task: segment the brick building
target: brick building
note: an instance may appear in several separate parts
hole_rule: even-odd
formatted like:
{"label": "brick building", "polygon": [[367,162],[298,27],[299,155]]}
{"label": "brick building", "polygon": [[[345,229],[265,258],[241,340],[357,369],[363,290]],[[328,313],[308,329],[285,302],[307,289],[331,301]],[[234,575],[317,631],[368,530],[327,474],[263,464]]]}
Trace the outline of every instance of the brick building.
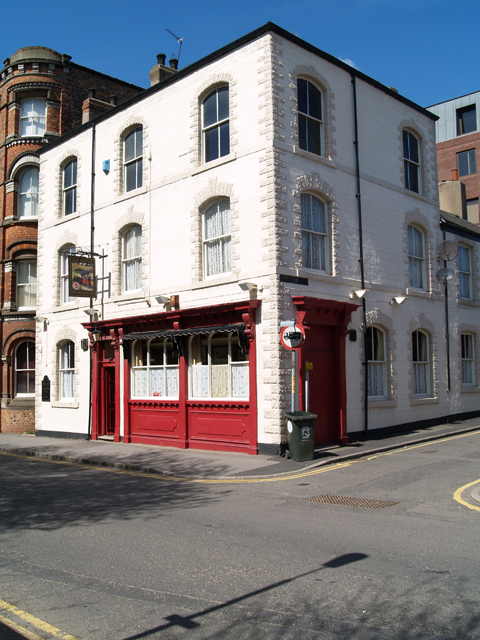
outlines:
{"label": "brick building", "polygon": [[436,132],[438,175],[439,183],[451,181],[453,176],[465,185],[465,196],[466,204],[461,211],[454,210],[454,202],[460,202],[458,198],[450,197],[454,191],[449,185],[444,189],[446,197],[445,202],[441,196],[441,206],[451,213],[457,214],[475,224],[479,224],[480,170],[478,170],[480,159],[480,92],[476,92],[428,107],[431,112],[438,116],[436,124]]}
{"label": "brick building", "polygon": [[[2,366],[1,385],[0,430],[7,432],[34,431],[34,403],[35,363],[39,352],[35,345],[37,234],[38,206],[40,189],[38,150],[47,143],[74,129],[90,118],[139,93],[141,88],[71,62],[71,57],[43,47],[29,47],[21,49],[5,60],[0,76],[0,274],[0,336]],[[77,166],[72,162],[69,176],[70,184],[64,183],[63,188],[71,192],[76,178]],[[73,209],[76,203],[71,197],[68,206]]]}

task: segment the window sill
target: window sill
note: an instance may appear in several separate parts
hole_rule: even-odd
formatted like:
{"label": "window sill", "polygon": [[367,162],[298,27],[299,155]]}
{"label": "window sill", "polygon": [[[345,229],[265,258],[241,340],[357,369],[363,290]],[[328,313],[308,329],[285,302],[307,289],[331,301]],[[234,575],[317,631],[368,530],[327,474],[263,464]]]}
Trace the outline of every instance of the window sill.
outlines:
{"label": "window sill", "polygon": [[236,160],[236,153],[232,151],[232,153],[217,159],[204,164],[197,168],[192,171],[192,175],[196,175],[203,172],[208,170],[230,162]]}
{"label": "window sill", "polygon": [[38,217],[23,217],[19,218],[15,216],[8,216],[3,222],[3,226],[12,225],[16,225],[21,224],[27,222],[33,222],[38,223]]}
{"label": "window sill", "polygon": [[297,146],[293,146],[293,152],[295,155],[299,155],[313,160],[334,168],[336,168],[336,163],[332,160],[324,156],[321,156],[303,149]]}
{"label": "window sill", "polygon": [[406,290],[406,296],[418,297],[423,298],[432,299],[436,299],[440,300],[443,296],[438,293],[433,292],[424,290],[407,287]]}
{"label": "window sill", "polygon": [[397,400],[379,399],[368,399],[368,409],[379,408],[393,408],[397,407]]}
{"label": "window sill", "polygon": [[472,299],[468,299],[459,297],[458,300],[458,304],[467,307],[471,307],[476,308],[480,307],[480,302]]}
{"label": "window sill", "polygon": [[143,186],[123,194],[114,199],[114,204],[116,204],[137,196],[147,193],[148,190],[146,185],[143,185]]}
{"label": "window sill", "polygon": [[74,409],[78,409],[79,405],[79,402],[60,401],[50,402],[52,408],[63,408]]}
{"label": "window sill", "polygon": [[55,221],[54,226],[59,225],[72,220],[80,217],[80,212],[76,212],[65,216],[64,214],[63,216]]}
{"label": "window sill", "polygon": [[425,397],[417,398],[413,397],[411,398],[410,399],[410,406],[430,405],[439,403],[439,398],[433,397]]}
{"label": "window sill", "polygon": [[121,305],[123,303],[127,304],[130,302],[132,302],[145,299],[145,293],[143,289],[131,292],[113,296],[113,302],[117,303]]}
{"label": "window sill", "polygon": [[460,393],[463,394],[480,393],[480,387],[474,386],[462,386],[460,389]]}

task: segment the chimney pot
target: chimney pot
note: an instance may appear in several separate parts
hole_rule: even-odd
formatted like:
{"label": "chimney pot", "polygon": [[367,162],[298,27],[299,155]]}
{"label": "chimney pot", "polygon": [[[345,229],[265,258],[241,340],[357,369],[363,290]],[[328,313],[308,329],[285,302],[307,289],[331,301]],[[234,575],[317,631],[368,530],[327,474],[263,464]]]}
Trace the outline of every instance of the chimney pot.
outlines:
{"label": "chimney pot", "polygon": [[110,96],[109,100],[111,105],[116,106],[117,104],[117,97],[115,96]]}
{"label": "chimney pot", "polygon": [[174,58],[173,58],[169,60],[169,64],[171,69],[177,70],[178,66],[178,60]]}
{"label": "chimney pot", "polygon": [[95,93],[96,93],[95,89],[91,88],[89,89],[88,90],[88,98],[95,98]]}
{"label": "chimney pot", "polygon": [[452,172],[452,181],[458,181],[458,169],[452,169],[451,174]]}
{"label": "chimney pot", "polygon": [[164,65],[165,65],[166,55],[167,54],[162,53],[158,53],[157,56],[157,64]]}

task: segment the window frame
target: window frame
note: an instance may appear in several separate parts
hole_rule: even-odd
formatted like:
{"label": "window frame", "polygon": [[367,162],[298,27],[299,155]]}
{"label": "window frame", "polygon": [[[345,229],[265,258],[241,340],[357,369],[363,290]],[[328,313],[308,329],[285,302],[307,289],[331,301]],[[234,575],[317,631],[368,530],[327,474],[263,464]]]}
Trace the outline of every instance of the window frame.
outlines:
{"label": "window frame", "polygon": [[[387,367],[386,344],[386,336],[385,331],[375,326],[370,326],[366,328],[366,344],[367,350],[366,354],[367,372],[367,390],[368,400],[376,400],[387,399]],[[371,393],[373,385],[374,369],[381,369],[381,393]],[[383,351],[383,358],[377,357],[381,355]],[[381,337],[381,342],[377,339]],[[377,340],[374,339],[376,334]],[[368,334],[372,334],[370,338]]]}
{"label": "window frame", "polygon": [[[413,374],[413,394],[415,398],[422,398],[431,397],[431,373],[430,350],[430,339],[428,334],[421,330],[416,330],[412,332],[412,352]],[[421,377],[424,377],[425,389],[423,392],[420,387],[421,381]],[[425,345],[426,359],[421,360],[420,356]],[[424,345],[420,344],[421,340],[425,341]],[[423,370],[423,376],[418,372]],[[420,340],[418,338],[422,336]]]}
{"label": "window frame", "polygon": [[[472,252],[471,248],[461,244],[458,244],[458,259],[459,281],[459,294],[462,299],[471,300],[472,298]],[[465,252],[466,261],[461,257]],[[469,295],[465,295],[466,292]]]}
{"label": "window frame", "polygon": [[[143,230],[141,225],[136,224],[130,226],[120,234],[121,274],[121,293],[124,294],[142,290],[142,270],[143,266],[142,253],[142,238]],[[134,288],[127,288],[128,280],[127,267],[132,264],[136,264],[139,266],[134,270],[135,276]],[[131,237],[137,238],[133,241],[134,250],[139,252],[131,256],[127,256],[128,250],[127,243]],[[136,235],[129,235],[136,231],[140,232]],[[138,247],[136,246],[138,242]]]}
{"label": "window frame", "polygon": [[[14,397],[35,397],[35,340],[26,339],[21,341],[15,348],[14,357]],[[31,388],[34,390],[24,393],[18,391],[18,372],[26,372],[27,376],[27,388]],[[27,367],[25,368],[19,368],[17,363],[18,351],[23,345],[27,345],[26,357]],[[33,367],[29,366],[30,362],[31,353],[30,349],[33,349]]]}
{"label": "window frame", "polygon": [[[46,131],[47,109],[47,101],[45,97],[37,96],[27,97],[21,99],[20,104],[19,127],[19,137],[44,137]],[[40,126],[41,133],[27,133],[26,130],[30,126],[35,126],[36,130]],[[43,114],[39,114],[35,109],[35,103],[39,103],[40,101],[44,107],[42,110]],[[27,103],[31,103],[32,107],[31,111],[25,115],[24,113]]]}
{"label": "window frame", "polygon": [[[176,364],[169,364],[166,345],[170,345],[171,350],[171,354],[174,358],[176,351],[175,346],[171,338],[152,338],[148,340],[135,340],[132,345],[130,362],[131,372],[131,399],[138,399],[169,400],[178,400],[180,391],[180,379],[179,375],[180,355],[176,353]],[[162,342],[163,358],[162,364],[151,364],[151,346],[156,342]],[[163,393],[155,392],[151,392],[152,386],[152,371],[163,371]],[[146,371],[146,376],[147,394],[136,393],[136,381],[137,373],[141,371]],[[176,389],[176,393],[172,395],[168,395],[168,371],[176,371],[176,378],[175,383]],[[140,365],[135,365],[136,352],[140,345],[145,345],[146,349],[145,354],[147,360]]]}
{"label": "window frame", "polygon": [[[222,84],[211,91],[202,99],[201,108],[201,128],[202,150],[202,163],[206,164],[230,155],[230,89],[229,84]],[[215,115],[216,119],[208,124],[205,122],[207,115],[206,102],[215,95]],[[219,100],[219,93],[227,91],[227,101],[228,105],[226,117],[220,117],[221,106]],[[213,148],[207,138],[216,131],[218,132],[216,145],[217,155],[209,154],[207,159],[207,150]],[[222,153],[222,146],[227,148],[224,148]]]}
{"label": "window frame", "polygon": [[[124,193],[128,193],[143,187],[143,125],[137,125],[126,133],[123,137],[123,179]],[[128,140],[132,138],[133,136],[133,156],[127,159],[127,152]],[[129,180],[128,176],[132,167],[134,167],[134,176],[135,174],[134,186],[129,186]],[[139,154],[137,149],[138,141],[138,135],[141,131],[141,148]]]}
{"label": "window frame", "polygon": [[[232,249],[231,210],[229,198],[220,198],[209,204],[202,212],[202,261],[203,279],[209,279],[232,273]],[[207,216],[212,213],[215,206],[217,219],[215,226],[222,226],[221,233],[207,237],[208,231],[208,223]],[[213,248],[216,244],[220,249],[219,256],[220,267],[214,273],[211,257],[209,257],[209,248]],[[228,220],[226,226],[222,218],[228,211]],[[227,203],[227,208],[223,209],[220,208],[222,203]],[[225,225],[228,229],[223,228]]]}
{"label": "window frame", "polygon": [[[324,156],[324,128],[323,105],[323,93],[317,85],[305,78],[299,77],[297,80],[297,103],[299,148],[308,152],[320,156]],[[316,116],[311,113],[310,97],[313,92],[318,98],[318,113]],[[301,98],[300,94],[303,83],[305,83],[306,99],[306,110],[301,110]],[[315,132],[313,146],[315,148],[310,148],[309,139],[310,141],[309,127],[314,127]],[[304,141],[302,135],[303,123],[305,124],[305,132]],[[318,137],[318,149],[317,144],[316,137]]]}
{"label": "window frame", "polygon": [[[238,353],[241,353],[240,344],[237,333],[231,332],[225,333],[221,332],[215,332],[215,333],[191,335],[188,344],[188,393],[189,399],[209,401],[213,400],[248,401],[250,396],[249,365],[249,353],[243,354],[244,359],[234,360],[232,354],[232,340],[237,340]],[[227,366],[227,395],[214,395],[213,368],[216,366]],[[222,364],[214,364],[212,361],[212,341],[216,339],[226,340],[227,338],[227,362]],[[207,385],[208,387],[207,394],[203,395],[199,394],[195,395],[195,385],[198,389],[197,375],[193,367],[207,367]],[[234,371],[235,367],[247,368],[247,372],[243,375],[247,393],[235,395],[234,386]],[[200,340],[201,357],[202,363],[193,363],[195,350],[193,344],[195,340]],[[207,343],[207,354],[203,352],[204,344],[201,343],[206,339]],[[225,345],[220,345],[218,349],[225,350]],[[205,354],[207,363],[203,363]],[[204,380],[201,380],[200,385],[204,384]]]}
{"label": "window frame", "polygon": [[[477,127],[476,104],[472,104],[464,107],[458,108],[456,111],[456,132],[457,136],[467,135],[467,134],[476,132],[478,128]],[[464,130],[465,128],[464,114],[470,113],[474,112],[475,116],[474,121],[475,127],[466,131]]]}
{"label": "window frame", "polygon": [[[303,268],[310,270],[323,273],[330,273],[329,264],[330,255],[329,246],[329,239],[330,239],[327,207],[327,203],[323,201],[316,195],[309,193],[301,193],[301,220]],[[307,220],[308,214],[311,219],[310,227],[314,227],[312,201],[315,201],[321,205],[321,211],[323,231],[319,231],[313,228],[309,228],[304,224]],[[318,244],[319,250],[318,249],[319,266],[314,266],[313,252],[312,249],[315,238]],[[304,205],[308,198],[309,204],[309,211],[304,210]],[[306,250],[306,242],[309,246]],[[322,254],[323,256],[323,265],[322,262]]]}
{"label": "window frame", "polygon": [[[410,288],[421,291],[426,291],[426,277],[427,273],[426,264],[426,239],[424,231],[414,224],[409,224],[407,227],[407,249],[409,264],[409,284]],[[420,245],[422,250],[422,255],[418,255],[414,252],[416,249],[415,244],[411,246],[411,236],[410,229],[421,237],[421,241]],[[421,276],[421,286],[414,282],[415,271],[414,270],[415,265],[418,265],[417,270]]]}
{"label": "window frame", "polygon": [[[405,189],[413,193],[421,194],[422,189],[421,180],[421,146],[420,139],[411,131],[407,129],[403,129],[403,149],[404,169]],[[415,148],[412,148],[412,141],[415,141]]]}
{"label": "window frame", "polygon": [[65,305],[76,301],[76,297],[69,295],[69,261],[68,257],[73,254],[75,254],[76,249],[75,245],[69,245],[71,246],[62,248],[59,252],[60,270],[60,305]]}
{"label": "window frame", "polygon": [[[78,167],[77,158],[71,158],[64,166],[62,170],[62,214],[64,217],[76,213],[77,209],[77,175]],[[71,184],[66,184],[67,176],[67,172],[70,167],[72,168]],[[74,168],[74,176],[73,173],[73,166]]]}
{"label": "window frame", "polygon": [[[17,210],[17,218],[26,220],[38,218],[39,188],[39,166],[35,165],[27,165],[21,172],[18,179]],[[26,178],[27,174],[31,174],[32,178],[29,179],[29,184],[28,188],[23,184]],[[33,213],[26,215],[28,208],[29,198],[31,202],[30,209]],[[32,179],[35,175],[37,179]]]}
{"label": "window frame", "polygon": [[465,333],[461,332],[461,351],[462,373],[462,387],[475,387],[476,382],[475,369],[475,336],[470,333]]}
{"label": "window frame", "polygon": [[[59,400],[62,401],[70,402],[75,399],[75,346],[74,342],[70,340],[66,340],[58,346],[58,360],[59,390]],[[66,383],[67,375],[71,380],[68,385]],[[67,395],[65,392],[67,388],[71,395]],[[67,359],[65,362],[65,355]]]}
{"label": "window frame", "polygon": [[[16,305],[18,310],[32,310],[36,309],[37,279],[37,262],[36,258],[23,258],[17,260],[16,277]],[[20,304],[21,297],[25,295],[34,296],[34,304],[29,306]],[[22,282],[20,280],[20,272],[24,266],[28,266],[26,281]],[[32,287],[35,293],[26,291],[28,287]],[[32,280],[32,264],[34,267],[34,272],[33,276],[34,280]],[[21,290],[25,287],[25,291]]]}

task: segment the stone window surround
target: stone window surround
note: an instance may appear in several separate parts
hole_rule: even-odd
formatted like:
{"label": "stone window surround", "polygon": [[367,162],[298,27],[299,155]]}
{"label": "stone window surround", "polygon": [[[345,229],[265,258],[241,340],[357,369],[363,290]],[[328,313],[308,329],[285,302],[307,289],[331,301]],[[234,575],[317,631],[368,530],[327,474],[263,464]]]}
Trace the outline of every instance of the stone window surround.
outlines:
{"label": "stone window surround", "polygon": [[[52,359],[53,371],[51,387],[53,400],[52,405],[61,406],[65,405],[69,406],[78,403],[79,393],[78,384],[79,386],[79,358],[80,350],[76,332],[65,326],[55,334],[54,343],[52,350]],[[74,376],[74,397],[71,401],[60,400],[60,377],[59,373],[60,361],[60,347],[67,341],[73,342],[74,346],[74,357],[75,361]],[[37,383],[37,388],[41,388],[41,384]]]}
{"label": "stone window surround", "polygon": [[456,259],[453,263],[455,266],[456,275],[455,286],[456,297],[459,304],[465,303],[468,304],[479,300],[479,274],[478,253],[475,249],[477,244],[471,244],[465,239],[463,238],[458,244],[463,247],[470,250],[470,262],[471,274],[470,278],[471,286],[471,298],[468,299],[460,297],[460,280],[459,259],[458,254]]}
{"label": "stone window surround", "polygon": [[[425,134],[419,127],[419,123],[413,120],[404,120],[398,124],[399,151],[400,165],[400,175],[401,185],[404,189],[406,194],[418,195],[428,197],[431,195],[427,178],[430,172],[430,166],[427,160],[426,138]],[[418,142],[419,152],[419,192],[417,193],[406,189],[405,182],[405,174],[404,163],[405,159],[403,145],[403,133],[404,129],[414,135]]]}
{"label": "stone window surround", "polygon": [[[420,404],[425,403],[438,402],[438,392],[439,388],[438,373],[438,365],[437,336],[434,323],[421,312],[418,316],[410,320],[409,326],[409,330],[407,334],[408,354],[408,362],[410,363],[409,372],[409,396],[410,404]],[[414,395],[413,361],[412,344],[412,335],[414,331],[419,331],[425,334],[428,340],[430,376],[430,395],[426,397],[418,397]]]}
{"label": "stone window surround", "polygon": [[[383,403],[386,401],[393,401],[395,407],[397,400],[397,379],[396,370],[394,364],[396,360],[396,345],[394,324],[392,319],[376,307],[366,314],[367,327],[374,327],[379,329],[384,333],[385,343],[386,378],[385,397],[382,399],[368,398],[369,407],[373,406],[377,403]],[[361,376],[360,375],[362,392],[364,394],[365,376],[363,375],[364,361],[366,364],[366,355],[364,351],[364,340],[362,340],[361,349],[359,349],[359,356]]]}
{"label": "stone window surround", "polygon": [[[149,231],[146,222],[146,217],[142,213],[135,211],[132,206],[125,215],[120,218],[117,222],[115,232],[112,238],[112,273],[111,292],[112,296],[126,297],[130,297],[135,293],[135,297],[142,297],[147,287],[148,257],[148,237]],[[142,230],[142,252],[141,256],[142,262],[142,290],[137,292],[122,292],[122,276],[121,272],[122,266],[122,238],[124,233],[128,231],[131,227],[136,225],[140,226]]]}
{"label": "stone window surround", "polygon": [[[60,219],[64,218],[67,219],[71,216],[63,216],[63,172],[66,166],[71,160],[76,159],[77,163],[76,202],[76,213],[79,212],[81,204],[81,189],[82,165],[81,158],[77,150],[70,149],[63,154],[58,164],[56,175],[56,192],[57,196],[56,211],[56,218]],[[72,216],[77,214],[73,213]]]}
{"label": "stone window surround", "polygon": [[[409,295],[418,292],[422,293],[439,291],[439,284],[435,283],[434,262],[434,250],[429,221],[418,209],[405,213],[404,230],[404,249],[406,269],[405,276],[405,285]],[[410,285],[409,253],[408,248],[408,229],[409,225],[415,227],[423,233],[424,239],[425,280],[425,289],[413,289]]]}
{"label": "stone window surround", "polygon": [[[478,325],[471,325],[460,323],[457,328],[458,340],[457,348],[458,364],[457,370],[458,372],[458,378],[460,386],[460,392],[473,392],[477,391],[480,392],[480,361],[478,355],[478,347],[479,343],[478,336]],[[473,340],[474,360],[474,371],[475,381],[473,386],[467,385],[463,385],[462,380],[462,354],[461,335],[463,334],[467,334],[471,335]]]}
{"label": "stone window surround", "polygon": [[[147,122],[143,116],[134,114],[124,121],[115,138],[114,149],[114,157],[116,161],[114,169],[114,191],[118,197],[126,195],[131,196],[139,192],[148,182],[148,169],[146,160],[150,155],[148,151],[150,145],[149,140],[149,128]],[[124,143],[126,136],[138,127],[142,127],[143,131],[143,151],[142,174],[142,186],[135,190],[126,193],[124,189]]]}

